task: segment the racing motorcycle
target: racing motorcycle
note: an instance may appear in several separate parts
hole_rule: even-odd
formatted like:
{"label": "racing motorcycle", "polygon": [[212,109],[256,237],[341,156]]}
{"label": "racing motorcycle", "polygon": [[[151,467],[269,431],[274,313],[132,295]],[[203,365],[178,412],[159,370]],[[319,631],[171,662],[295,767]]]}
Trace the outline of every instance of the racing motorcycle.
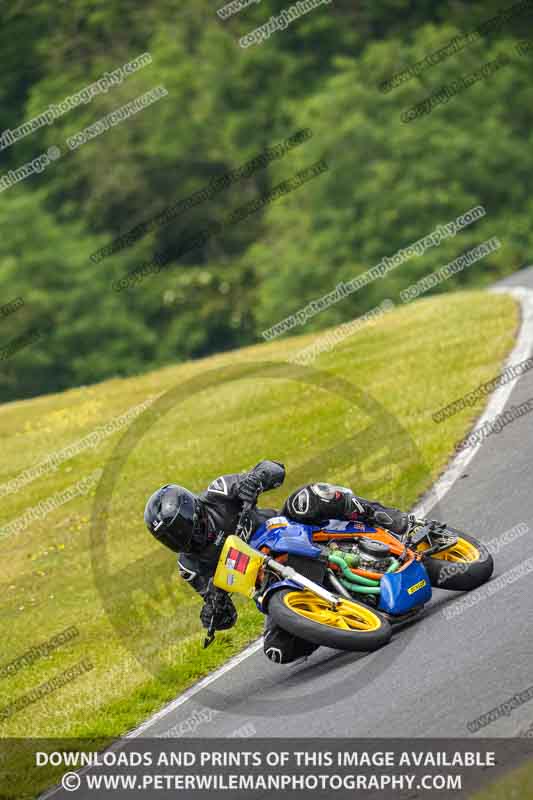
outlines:
{"label": "racing motorcycle", "polygon": [[[254,600],[259,610],[288,632],[315,644],[348,651],[373,651],[390,641],[394,627],[411,622],[421,615],[432,594],[432,587],[461,591],[472,591],[491,577],[494,566],[490,551],[472,536],[435,521],[419,520],[408,534],[400,537],[382,528],[361,523],[331,520],[321,527],[294,522],[283,516],[273,517],[264,523],[247,539],[244,510],[235,534],[226,538],[213,580],[216,604],[216,592],[238,593]],[[214,621],[203,645],[207,647],[214,640]]]}

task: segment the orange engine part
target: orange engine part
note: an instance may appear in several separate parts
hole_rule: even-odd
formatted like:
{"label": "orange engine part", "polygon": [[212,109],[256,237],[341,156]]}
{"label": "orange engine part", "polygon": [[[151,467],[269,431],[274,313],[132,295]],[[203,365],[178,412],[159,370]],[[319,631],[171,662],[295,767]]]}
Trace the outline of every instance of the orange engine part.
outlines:
{"label": "orange engine part", "polygon": [[[384,529],[378,528],[376,531],[370,534],[363,532],[340,533],[327,531],[318,531],[313,534],[313,541],[320,542],[326,542],[334,540],[351,540],[364,537],[374,539],[388,545],[392,554],[396,556],[401,556],[404,552],[404,545],[399,542],[398,539]],[[369,570],[358,568],[351,568],[351,571],[363,577],[380,580],[383,574]],[[398,571],[407,567],[413,560],[422,558],[412,550],[408,550],[408,557]]]}
{"label": "orange engine part", "polygon": [[404,550],[404,546],[400,543],[396,537],[384,530],[379,528],[374,532],[369,534],[362,532],[340,533],[325,531],[319,531],[313,534],[313,540],[323,542],[334,540],[362,538],[370,538],[388,544],[393,555],[401,555]]}

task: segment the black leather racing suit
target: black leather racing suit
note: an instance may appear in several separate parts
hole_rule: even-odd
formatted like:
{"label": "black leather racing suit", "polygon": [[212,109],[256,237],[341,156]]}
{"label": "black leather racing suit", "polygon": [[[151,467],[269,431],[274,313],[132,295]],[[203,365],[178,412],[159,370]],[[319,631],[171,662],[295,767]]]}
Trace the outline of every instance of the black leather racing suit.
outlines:
{"label": "black leather racing suit", "polygon": [[[256,465],[249,473],[229,474],[215,479],[199,497],[201,510],[201,531],[194,539],[191,551],[178,556],[179,573],[204,599],[208,598],[208,584],[214,573],[225,537],[235,532],[243,502],[239,495],[239,488],[248,475],[260,475],[261,491],[267,491],[282,485],[285,475],[284,466],[278,462],[265,460]],[[319,524],[329,519],[375,522],[399,534],[404,533],[408,529],[409,519],[407,514],[355,496],[349,489],[323,483],[303,485],[288,497],[281,511],[284,516],[310,524]],[[264,639],[264,651],[271,660],[280,663],[286,663],[310,654],[316,649],[315,645],[293,636],[282,630],[267,618]],[[250,516],[250,529],[255,530],[263,521],[280,514],[278,510],[254,508]],[[236,620],[236,611],[227,595],[227,616],[220,628],[229,628]]]}

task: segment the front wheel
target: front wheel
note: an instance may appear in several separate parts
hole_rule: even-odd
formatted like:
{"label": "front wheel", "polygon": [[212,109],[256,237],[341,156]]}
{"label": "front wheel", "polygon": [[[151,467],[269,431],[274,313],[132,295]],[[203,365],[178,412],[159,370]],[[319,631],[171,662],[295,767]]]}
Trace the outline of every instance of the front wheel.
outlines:
{"label": "front wheel", "polygon": [[336,609],[332,609],[326,601],[307,590],[283,589],[275,593],[270,600],[268,612],[275,623],[288,632],[314,644],[349,651],[372,651],[389,642],[392,635],[392,628],[388,621],[373,610],[361,604],[345,599],[341,599]]}
{"label": "front wheel", "polygon": [[[473,537],[452,528],[446,528],[448,532],[457,538],[457,543],[449,548],[424,559],[423,563],[429,575],[432,586],[449,590],[462,591],[471,591],[490,579],[495,565],[488,549],[484,544]],[[427,545],[418,546],[418,552],[422,552]]]}

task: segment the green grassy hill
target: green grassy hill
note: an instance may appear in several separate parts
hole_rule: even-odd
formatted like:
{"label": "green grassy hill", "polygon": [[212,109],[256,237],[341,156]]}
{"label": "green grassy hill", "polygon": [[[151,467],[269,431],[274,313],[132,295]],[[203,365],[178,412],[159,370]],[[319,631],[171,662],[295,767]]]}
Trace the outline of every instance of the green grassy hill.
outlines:
{"label": "green grassy hill", "polygon": [[[0,731],[2,736],[117,736],[258,636],[263,620],[250,604],[240,604],[240,625],[218,637],[212,648],[203,651],[198,598],[177,576],[174,556],[149,537],[142,520],[146,497],[159,485],[173,480],[200,491],[217,474],[246,469],[265,456],[285,462],[288,475],[286,485],[265,498],[262,504],[277,507],[296,485],[312,478],[353,486],[360,494],[404,507],[411,506],[438,475],[484,403],[436,425],[431,414],[481,383],[496,376],[515,339],[519,310],[511,298],[478,292],[452,294],[424,300],[391,312],[323,354],[310,367],[287,367],[286,361],[317,339],[315,334],[260,345],[125,380],[117,380],[0,407],[0,434],[3,458],[0,467],[0,556],[2,563],[0,614],[4,636],[1,669],[31,649],[75,625],[73,637],[25,666],[0,673]],[[59,674],[84,662],[79,676],[18,710],[11,705]],[[38,476],[24,475],[17,490],[7,484],[63,448],[76,445],[56,460],[55,467]],[[130,427],[119,420],[105,432],[103,426],[148,400],[150,409]],[[103,468],[103,485],[78,483]],[[40,506],[28,524],[28,510],[53,497],[56,508]],[[79,494],[66,502],[59,495],[70,486]]]}

